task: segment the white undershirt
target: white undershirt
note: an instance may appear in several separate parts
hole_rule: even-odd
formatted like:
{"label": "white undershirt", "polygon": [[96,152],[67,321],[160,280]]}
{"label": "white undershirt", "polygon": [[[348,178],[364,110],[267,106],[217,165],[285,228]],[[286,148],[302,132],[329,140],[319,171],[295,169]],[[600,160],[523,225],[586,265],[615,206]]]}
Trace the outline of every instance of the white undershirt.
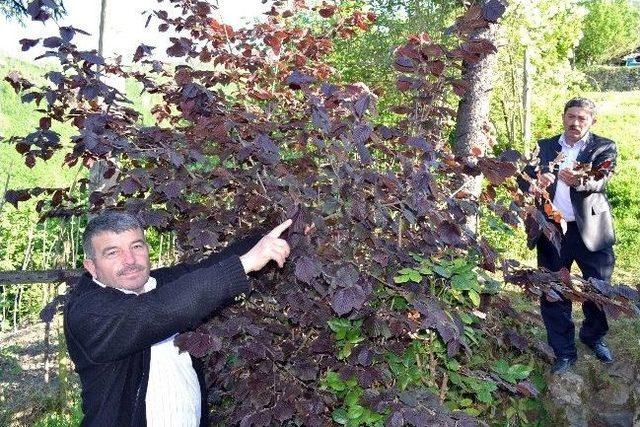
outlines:
{"label": "white undershirt", "polygon": [[[553,201],[553,205],[561,212],[566,221],[575,221],[575,216],[570,196],[570,187],[561,180],[557,179],[556,189]],[[560,170],[567,168],[571,168],[576,160],[579,154],[584,148],[589,135],[588,131],[583,137],[572,146],[568,145],[566,142],[564,133],[561,135],[559,141],[564,158],[560,166]]]}
{"label": "white undershirt", "polygon": [[[145,399],[146,407],[146,418],[148,427],[169,426],[187,427],[199,425],[201,413],[201,395],[199,382],[190,357],[187,352],[179,353],[178,347],[174,345],[175,334],[151,346],[150,367],[147,391]],[[143,293],[155,289],[157,281],[151,276],[144,286]],[[127,294],[134,294],[135,292],[123,289],[115,288]],[[95,283],[103,287],[107,287],[94,278]]]}

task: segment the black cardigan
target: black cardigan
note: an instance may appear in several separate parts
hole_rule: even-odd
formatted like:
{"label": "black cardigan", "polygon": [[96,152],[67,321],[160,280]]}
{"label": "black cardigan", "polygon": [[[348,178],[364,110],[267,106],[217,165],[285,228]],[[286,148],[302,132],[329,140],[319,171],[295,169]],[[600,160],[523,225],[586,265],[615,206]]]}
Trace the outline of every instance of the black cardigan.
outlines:
{"label": "black cardigan", "polygon": [[[157,289],[138,295],[125,293],[110,287],[103,288],[94,282],[89,274],[85,274],[70,294],[64,310],[64,331],[69,353],[81,380],[82,390],[83,426],[146,426],[145,400],[150,364],[150,347],[174,334],[195,328],[210,314],[233,300],[235,296],[249,291],[249,282],[238,256],[246,253],[262,236],[254,236],[236,243],[196,264],[184,264],[153,270],[150,275],[157,280]],[[199,361],[193,359],[200,384],[202,401],[201,425],[207,425],[208,410],[203,373]]]}

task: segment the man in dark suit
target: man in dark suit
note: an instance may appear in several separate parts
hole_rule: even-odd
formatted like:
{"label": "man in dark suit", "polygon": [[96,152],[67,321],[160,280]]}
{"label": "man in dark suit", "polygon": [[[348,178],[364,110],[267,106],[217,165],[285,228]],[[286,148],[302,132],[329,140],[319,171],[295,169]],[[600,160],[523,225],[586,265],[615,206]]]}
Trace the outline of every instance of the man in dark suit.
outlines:
{"label": "man in dark suit", "polygon": [[[543,189],[547,190],[556,209],[560,211],[567,222],[567,230],[562,236],[560,253],[543,234],[536,242],[538,266],[557,272],[564,267],[570,269],[573,262],[577,263],[585,279],[592,278],[609,281],[612,275],[615,259],[612,247],[615,241],[611,211],[605,192],[606,186],[611,176],[617,155],[615,142],[592,133],[588,130],[596,121],[595,104],[586,98],[572,98],[565,106],[563,115],[564,134],[539,141],[539,161],[537,179],[530,185],[529,192],[538,193]],[[576,360],[575,329],[571,316],[572,302],[563,297],[560,301],[551,302],[543,295],[541,299],[541,312],[547,332],[547,339],[557,358],[552,368],[553,374],[567,371]],[[608,330],[607,320],[604,312],[594,302],[586,301],[582,305],[585,318],[579,333],[580,340],[593,350],[597,358],[605,363],[612,363],[613,357],[603,338]],[[596,167],[609,163],[608,172],[598,179],[593,177],[584,178],[575,168],[577,163],[590,163]],[[550,164],[562,152],[564,158],[558,168],[549,169]]]}

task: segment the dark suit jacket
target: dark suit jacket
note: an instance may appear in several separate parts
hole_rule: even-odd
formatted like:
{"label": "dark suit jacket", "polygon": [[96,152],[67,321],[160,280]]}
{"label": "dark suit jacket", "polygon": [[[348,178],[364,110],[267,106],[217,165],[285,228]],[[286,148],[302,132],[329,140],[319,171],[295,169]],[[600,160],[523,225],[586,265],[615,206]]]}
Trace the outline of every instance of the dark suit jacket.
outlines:
{"label": "dark suit jacket", "polygon": [[[570,187],[570,196],[575,216],[575,220],[585,245],[591,251],[596,251],[610,247],[615,243],[614,231],[610,205],[605,194],[606,186],[612,174],[610,173],[603,178],[598,180],[591,178],[582,185],[575,188]],[[615,166],[617,150],[614,142],[606,138],[590,133],[584,148],[579,154],[576,162],[591,163],[595,166],[602,164],[605,160],[611,160]],[[549,163],[556,158],[561,149],[559,141],[560,135],[538,141],[539,150],[540,168],[542,172],[549,172]],[[552,201],[555,194],[557,181],[558,170],[552,171],[557,179],[547,188]],[[534,167],[529,167],[525,170],[530,176],[535,177]]]}

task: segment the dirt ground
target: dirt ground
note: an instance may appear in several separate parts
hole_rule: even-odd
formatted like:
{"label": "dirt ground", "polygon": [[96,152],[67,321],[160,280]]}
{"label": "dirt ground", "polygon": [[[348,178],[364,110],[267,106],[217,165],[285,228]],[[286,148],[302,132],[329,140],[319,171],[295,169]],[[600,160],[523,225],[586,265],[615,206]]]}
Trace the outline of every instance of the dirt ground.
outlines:
{"label": "dirt ground", "polygon": [[[0,426],[29,426],[47,410],[55,404],[59,397],[60,389],[58,355],[58,336],[62,334],[61,320],[57,317],[50,327],[49,362],[45,365],[45,324],[41,322],[23,327],[14,332],[0,332]],[[69,378],[72,384],[77,383],[75,376],[71,371]]]}

